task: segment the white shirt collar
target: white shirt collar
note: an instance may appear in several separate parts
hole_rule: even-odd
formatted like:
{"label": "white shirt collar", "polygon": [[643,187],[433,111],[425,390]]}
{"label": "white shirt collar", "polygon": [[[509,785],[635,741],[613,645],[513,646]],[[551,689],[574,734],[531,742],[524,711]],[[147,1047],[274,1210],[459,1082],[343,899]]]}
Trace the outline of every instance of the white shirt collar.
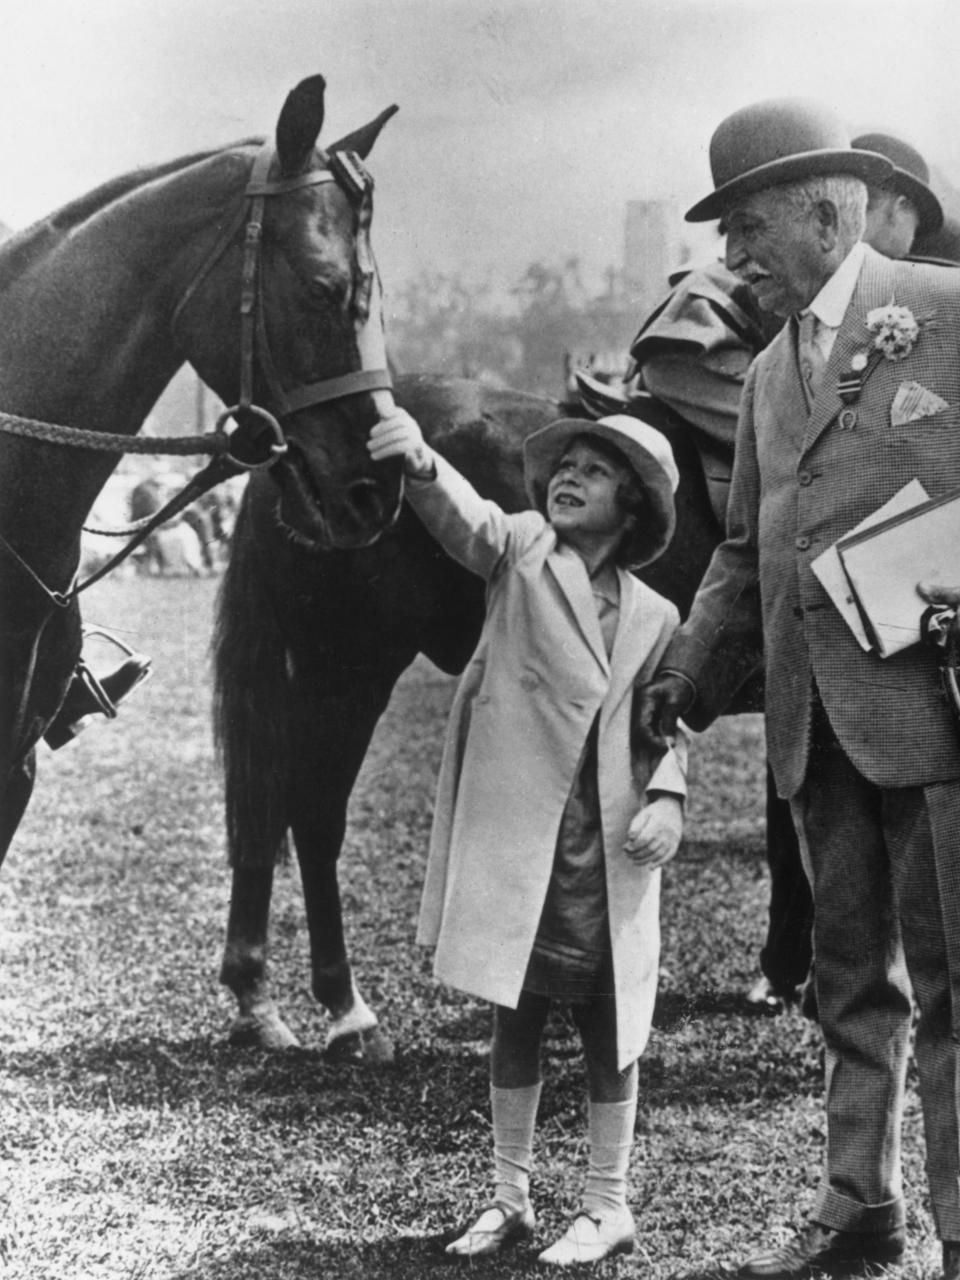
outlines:
{"label": "white shirt collar", "polygon": [[834,330],[839,329],[853,296],[865,257],[865,246],[863,241],[858,241],[801,315],[811,311],[821,325]]}

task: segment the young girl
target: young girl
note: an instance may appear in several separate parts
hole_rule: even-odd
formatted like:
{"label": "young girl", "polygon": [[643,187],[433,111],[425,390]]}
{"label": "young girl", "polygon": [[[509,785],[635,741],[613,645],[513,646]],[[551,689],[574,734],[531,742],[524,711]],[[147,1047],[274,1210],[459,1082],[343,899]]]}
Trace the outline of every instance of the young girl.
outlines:
{"label": "young girl", "polygon": [[409,502],[446,551],[487,582],[486,620],[479,643],[456,694],[444,748],[418,935],[419,942],[434,946],[437,979],[494,1003],[491,1078],[495,1184],[492,1200],[446,1252],[466,1257],[488,1254],[531,1233],[536,1222],[528,1194],[534,1127],[541,1085],[540,1044],[551,1000],[568,1004],[582,1041],[589,1085],[589,1166],[581,1206],[563,1236],[540,1255],[540,1262],[567,1265],[633,1249],[634,1222],[626,1200],[626,1180],[636,1111],[638,1058],[648,1038],[657,981],[659,870],[680,845],[686,750],[682,742],[659,758],[630,758],[629,731],[633,683],[648,679],[679,620],[675,607],[626,571],[656,559],[673,535],[677,470],[666,438],[634,417],[558,421],[533,433],[524,444],[525,481],[534,510],[510,515],[480,496],[454,468],[426,445],[416,422],[402,411],[374,427],[368,445],[374,460],[403,456]]}

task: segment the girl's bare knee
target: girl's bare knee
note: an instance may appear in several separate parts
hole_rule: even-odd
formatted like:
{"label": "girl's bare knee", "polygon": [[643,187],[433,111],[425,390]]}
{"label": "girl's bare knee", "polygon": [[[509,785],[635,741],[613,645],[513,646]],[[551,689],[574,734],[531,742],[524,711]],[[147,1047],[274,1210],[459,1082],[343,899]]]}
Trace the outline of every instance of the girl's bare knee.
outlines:
{"label": "girl's bare knee", "polygon": [[545,997],[533,997],[523,993],[516,1010],[494,1006],[492,1047],[491,1051],[491,1082],[497,1088],[522,1088],[538,1083],[540,1079],[540,1054],[543,1031],[550,1003]]}

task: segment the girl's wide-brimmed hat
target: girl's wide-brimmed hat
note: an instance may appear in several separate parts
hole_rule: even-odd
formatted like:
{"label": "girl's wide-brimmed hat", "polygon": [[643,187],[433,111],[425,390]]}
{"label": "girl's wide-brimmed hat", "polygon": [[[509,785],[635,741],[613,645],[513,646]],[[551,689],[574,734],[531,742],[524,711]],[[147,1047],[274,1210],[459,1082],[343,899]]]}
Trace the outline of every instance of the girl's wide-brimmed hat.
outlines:
{"label": "girl's wide-brimmed hat", "polygon": [[930,174],[928,166],[922,155],[914,148],[903,140],[888,134],[875,132],[862,134],[852,140],[852,147],[883,155],[891,161],[893,168],[891,176],[883,182],[884,187],[907,197],[915,207],[918,215],[917,234],[934,233],[942,227],[944,220],[944,213],[941,203],[930,187]]}
{"label": "girl's wide-brimmed hat", "polygon": [[710,163],[715,190],[685,213],[686,221],[697,222],[719,218],[733,202],[768,187],[824,175],[846,174],[861,178],[865,183],[880,185],[892,175],[894,166],[885,156],[853,147],[848,130],[838,116],[819,103],[801,99],[774,99],[747,106],[727,117],[714,132],[710,145]]}
{"label": "girl's wide-brimmed hat", "polygon": [[670,444],[660,431],[638,418],[624,414],[605,417],[594,421],[587,419],[560,419],[532,433],[524,443],[524,474],[527,491],[532,504],[545,515],[547,488],[568,444],[577,437],[598,437],[616,448],[641,481],[647,504],[642,524],[625,549],[625,560],[635,567],[650,563],[666,549],[673,535],[676,521],[674,497],[679,481],[679,474]]}

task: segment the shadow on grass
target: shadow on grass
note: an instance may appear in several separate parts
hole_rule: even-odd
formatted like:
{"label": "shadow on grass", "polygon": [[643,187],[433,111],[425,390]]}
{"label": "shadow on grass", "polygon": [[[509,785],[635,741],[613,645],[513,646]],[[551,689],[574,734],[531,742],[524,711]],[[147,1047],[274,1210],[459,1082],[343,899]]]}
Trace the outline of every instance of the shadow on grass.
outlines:
{"label": "shadow on grass", "polygon": [[[437,1128],[473,1124],[488,1111],[487,1016],[468,1012],[459,1028],[452,1022],[432,1042],[399,1052],[393,1064],[332,1063],[319,1050],[295,1049],[270,1053],[201,1038],[178,1041],[131,1038],[107,1044],[77,1044],[51,1052],[28,1050],[0,1054],[0,1065],[8,1082],[39,1093],[68,1091],[73,1107],[155,1106],[170,1109],[193,1106],[212,1112],[228,1104],[255,1111],[261,1120],[281,1117],[288,1121],[398,1114],[436,1137]],[[672,1030],[721,1014],[712,1034],[723,1037],[721,1070],[710,1038],[699,1026],[692,1029],[695,1039],[703,1038],[702,1049],[684,1036],[666,1036],[640,1059],[640,1078],[647,1109],[668,1106],[680,1098],[734,1106],[762,1095],[769,1100],[820,1091],[820,1072],[798,1048],[799,1018],[763,1019],[766,1042],[759,1044],[756,1019],[739,1019],[726,999],[700,996],[692,1000],[664,997],[658,1005],[657,1027]],[[561,1107],[582,1093],[583,1065],[580,1042],[569,1020],[557,1015],[549,1020],[544,1046],[544,1072]]]}
{"label": "shadow on grass", "polygon": [[[653,1024],[656,1029],[669,1033],[685,1023],[706,1018],[736,1018],[770,1020],[776,1015],[764,1006],[749,1003],[743,991],[700,990],[692,994],[663,990],[657,996]],[[489,1039],[491,1027],[491,1018],[488,1008],[468,1010],[447,1020],[437,1034],[443,1041],[472,1043]]]}
{"label": "shadow on grass", "polygon": [[[469,1276],[471,1280],[500,1280],[507,1275],[518,1280],[542,1280],[546,1272],[535,1260],[547,1241],[522,1245],[496,1256],[465,1261],[446,1256],[444,1249],[448,1237],[405,1237],[365,1244],[285,1241],[234,1252],[215,1261],[204,1262],[203,1280],[290,1280],[308,1275],[313,1280],[419,1280],[424,1276]],[[613,1258],[589,1267],[589,1275],[595,1280],[637,1275],[637,1264],[636,1255]],[[676,1280],[730,1280],[731,1271],[719,1270],[679,1272]],[[194,1268],[174,1275],[171,1280],[190,1280],[198,1274]],[[578,1275],[588,1273],[582,1268],[574,1269]]]}
{"label": "shadow on grass", "polygon": [[[444,1255],[441,1242],[435,1240],[403,1238],[370,1244],[348,1243],[317,1243],[300,1240],[278,1240],[273,1243],[237,1249],[217,1258],[203,1260],[203,1280],[282,1280],[308,1276],[313,1280],[415,1280],[424,1275],[454,1273],[451,1260]],[[471,1277],[504,1276],[503,1261],[496,1267],[469,1268]],[[197,1275],[195,1267],[173,1275],[172,1280],[187,1280]]]}
{"label": "shadow on grass", "polygon": [[783,1018],[782,1012],[749,1001],[745,993],[732,991],[704,991],[691,995],[668,991],[658,994],[652,1023],[656,1029],[667,1032],[673,1031],[686,1022],[712,1017],[741,1018],[749,1021],[772,1022],[780,1018],[782,1026],[788,1027],[794,1025],[790,1019]]}

